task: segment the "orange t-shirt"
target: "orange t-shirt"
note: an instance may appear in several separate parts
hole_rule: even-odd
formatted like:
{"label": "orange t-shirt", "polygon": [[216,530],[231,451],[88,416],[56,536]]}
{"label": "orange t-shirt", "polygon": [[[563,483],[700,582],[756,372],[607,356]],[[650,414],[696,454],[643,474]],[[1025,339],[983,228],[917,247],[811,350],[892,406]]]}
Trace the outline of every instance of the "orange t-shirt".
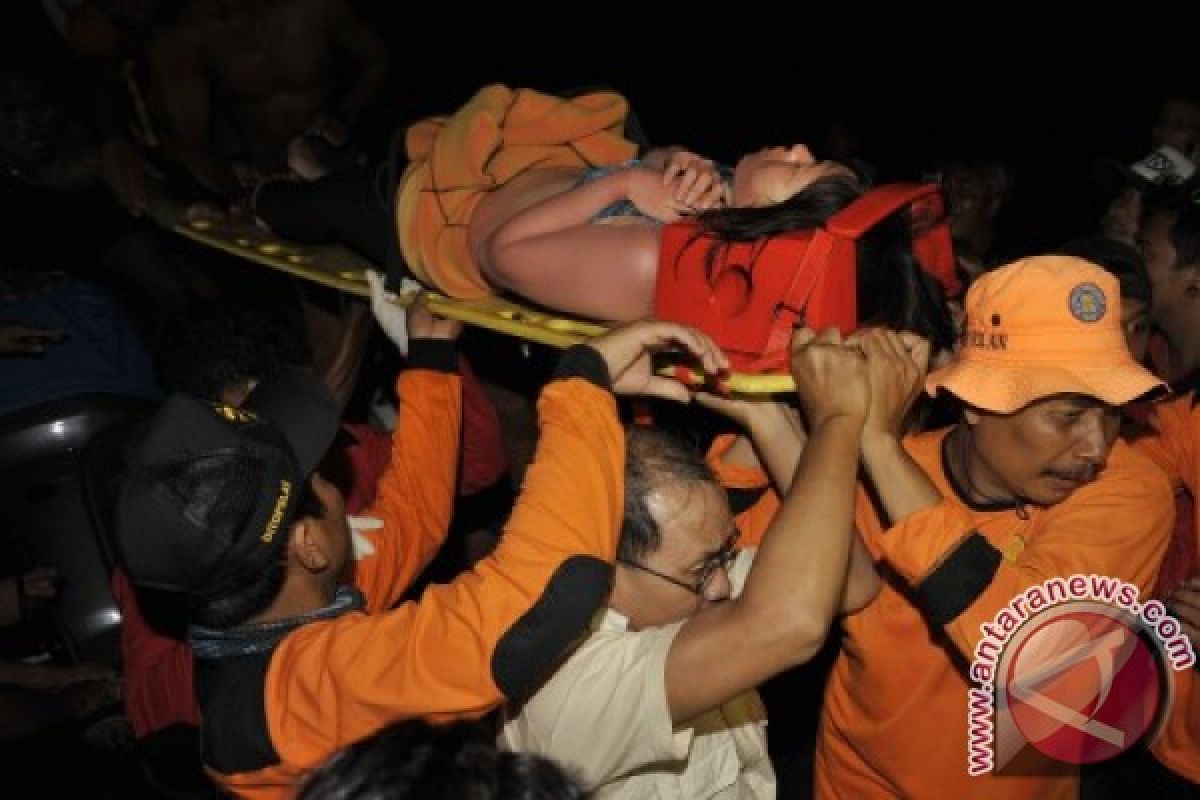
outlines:
{"label": "orange t-shirt", "polygon": [[[248,702],[262,702],[271,753],[235,754],[232,762],[270,765],[209,772],[225,789],[239,797],[263,800],[292,796],[302,776],[339,749],[397,720],[419,716],[435,720],[484,714],[504,702],[509,686],[525,686],[537,670],[548,669],[561,652],[538,659],[539,650],[576,634],[563,609],[581,591],[595,606],[581,613],[579,631],[607,594],[623,505],[624,438],[612,394],[579,377],[555,380],[544,389],[538,404],[541,437],[523,489],[496,551],[450,583],[430,586],[418,600],[394,606],[443,543],[453,506],[461,400],[459,377],[418,369],[404,372],[397,383],[404,411],[398,418],[391,463],[381,480],[377,501],[367,514],[384,522],[380,529],[357,532],[354,582],[368,600],[364,610],[302,625],[287,635],[271,653],[264,680],[244,691]],[[238,735],[211,729],[206,734],[206,752],[212,737]],[[591,582],[559,582],[564,572]]]}
{"label": "orange t-shirt", "polygon": [[[1025,520],[1010,507],[992,509],[966,505],[952,487],[943,465],[942,446],[947,430],[907,437],[905,447],[938,487],[944,498],[940,504],[913,514],[887,530],[867,495],[861,491],[856,521],[864,541],[886,576],[878,598],[862,610],[844,618],[845,642],[827,685],[816,759],[816,798],[830,799],[986,797],[995,800],[1075,798],[1078,770],[1067,765],[1039,764],[1039,769],[1023,776],[968,775],[968,665],[985,624],[1022,591],[1055,576],[1107,575],[1133,583],[1146,593],[1152,585],[1170,533],[1173,509],[1171,490],[1157,468],[1122,442],[1116,445],[1101,476],[1052,509],[1028,508]],[[965,544],[979,545],[977,533],[1002,556],[989,581],[957,602],[948,622],[938,626],[914,604],[913,594],[936,569],[952,564]]]}
{"label": "orange t-shirt", "polygon": [[[1150,421],[1157,434],[1139,439],[1135,446],[1161,467],[1175,486],[1188,492],[1194,500],[1200,480],[1200,412],[1194,392],[1188,392],[1157,404]],[[1195,783],[1200,783],[1200,681],[1195,669],[1174,671],[1174,701],[1164,728],[1152,749],[1153,754],[1167,768]],[[1191,530],[1192,540],[1185,543],[1193,549],[1192,553],[1174,554],[1178,557],[1190,557],[1191,575],[1200,574],[1200,549],[1195,538],[1200,534],[1200,506],[1193,506],[1197,509]]]}

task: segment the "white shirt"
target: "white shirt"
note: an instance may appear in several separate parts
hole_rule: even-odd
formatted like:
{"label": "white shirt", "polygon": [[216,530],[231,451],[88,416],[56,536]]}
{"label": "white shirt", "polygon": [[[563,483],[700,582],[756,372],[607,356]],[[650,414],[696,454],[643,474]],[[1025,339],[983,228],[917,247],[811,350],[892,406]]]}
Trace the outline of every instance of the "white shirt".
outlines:
{"label": "white shirt", "polygon": [[[501,747],[544,755],[574,771],[598,800],[609,798],[685,799],[709,798],[762,800],[775,797],[775,776],[767,753],[765,710],[756,692],[751,690],[685,724],[673,725],[666,698],[665,663],[672,641],[686,621],[648,630],[629,631],[627,618],[608,608],[597,615],[590,636],[522,708],[510,708],[499,741]],[[731,579],[739,592],[754,555],[749,550],[739,557],[731,570]]]}

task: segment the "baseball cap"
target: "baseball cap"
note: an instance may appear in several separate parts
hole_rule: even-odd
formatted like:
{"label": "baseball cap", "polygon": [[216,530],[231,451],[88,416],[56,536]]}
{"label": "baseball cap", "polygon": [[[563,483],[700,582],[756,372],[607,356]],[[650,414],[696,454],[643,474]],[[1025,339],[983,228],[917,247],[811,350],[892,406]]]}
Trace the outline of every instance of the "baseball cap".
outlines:
{"label": "baseball cap", "polygon": [[1124,186],[1132,186],[1140,191],[1169,190],[1179,187],[1191,180],[1196,174],[1197,168],[1189,158],[1174,147],[1165,145],[1157,148],[1146,156],[1128,165],[1114,159],[1104,159],[1096,163],[1094,178],[1101,186],[1111,190]]}
{"label": "baseball cap", "polygon": [[1137,363],[1127,349],[1120,321],[1120,285],[1115,275],[1078,257],[1048,255],[1027,258],[981,275],[969,289],[965,303],[966,321],[961,347],[955,362],[928,375],[925,388],[931,396],[943,388],[974,407],[1000,414],[1013,413],[1035,401],[1055,394],[1076,393],[1094,397],[1116,407],[1165,386],[1162,381]]}
{"label": "baseball cap", "polygon": [[172,394],[150,421],[131,450],[115,514],[115,535],[124,568],[136,584],[199,596],[210,596],[224,588],[232,576],[245,575],[247,565],[265,564],[277,556],[295,518],[310,476],[335,438],[341,413],[335,400],[315,377],[299,369],[286,369],[263,379],[240,408],[207,402],[185,394]]}

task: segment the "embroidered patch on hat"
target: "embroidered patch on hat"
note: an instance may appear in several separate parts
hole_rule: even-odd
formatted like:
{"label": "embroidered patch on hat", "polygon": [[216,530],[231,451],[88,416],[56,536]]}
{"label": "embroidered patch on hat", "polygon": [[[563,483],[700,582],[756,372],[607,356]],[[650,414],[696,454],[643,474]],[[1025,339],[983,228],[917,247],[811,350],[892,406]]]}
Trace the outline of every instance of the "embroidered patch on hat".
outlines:
{"label": "embroidered patch on hat", "polygon": [[1081,322],[1091,323],[1102,319],[1106,311],[1106,298],[1102,289],[1093,283],[1088,282],[1077,285],[1071,291],[1069,297],[1069,307],[1072,315]]}

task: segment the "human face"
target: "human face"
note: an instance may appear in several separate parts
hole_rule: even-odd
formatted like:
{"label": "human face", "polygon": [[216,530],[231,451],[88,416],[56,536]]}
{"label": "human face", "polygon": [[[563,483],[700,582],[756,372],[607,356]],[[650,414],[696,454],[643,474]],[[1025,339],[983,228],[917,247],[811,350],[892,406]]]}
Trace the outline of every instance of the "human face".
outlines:
{"label": "human face", "polygon": [[[679,482],[655,489],[647,499],[647,505],[658,526],[662,541],[657,550],[642,557],[639,563],[646,568],[679,582],[682,586],[634,566],[619,564],[613,602],[614,608],[627,616],[635,629],[658,627],[688,618],[705,606],[723,601],[730,596],[731,587],[725,564],[716,564],[736,533],[725,493],[717,484],[709,482]],[[710,570],[712,574],[699,595],[685,587],[695,586],[704,573]]]}
{"label": "human face", "polygon": [[1144,361],[1148,348],[1150,334],[1151,330],[1149,305],[1144,300],[1122,296],[1121,301],[1121,322],[1127,345],[1133,358],[1140,363]]}
{"label": "human face", "polygon": [[1048,507],[1064,501],[1075,491],[1095,478],[1103,468],[1117,436],[1120,417],[1119,410],[1093,398],[1077,394],[1059,394],[1037,401],[1014,414],[1002,415],[973,411],[967,412],[967,423],[972,426],[969,458],[970,482],[990,499],[1024,498],[1036,505]]}
{"label": "human face", "polygon": [[1151,285],[1152,303],[1150,310],[1150,319],[1170,336],[1172,331],[1192,325],[1200,294],[1200,264],[1177,265],[1177,252],[1170,239],[1170,231],[1179,216],[1174,212],[1162,212],[1153,215],[1146,221],[1139,232],[1138,241],[1146,266],[1146,274]]}
{"label": "human face", "polygon": [[744,156],[735,167],[733,186],[733,202],[736,207],[762,207],[782,203],[820,179],[838,176],[854,179],[856,175],[848,168],[833,161],[817,161],[805,145],[799,144],[789,148],[779,147],[767,148],[755,153]]}

